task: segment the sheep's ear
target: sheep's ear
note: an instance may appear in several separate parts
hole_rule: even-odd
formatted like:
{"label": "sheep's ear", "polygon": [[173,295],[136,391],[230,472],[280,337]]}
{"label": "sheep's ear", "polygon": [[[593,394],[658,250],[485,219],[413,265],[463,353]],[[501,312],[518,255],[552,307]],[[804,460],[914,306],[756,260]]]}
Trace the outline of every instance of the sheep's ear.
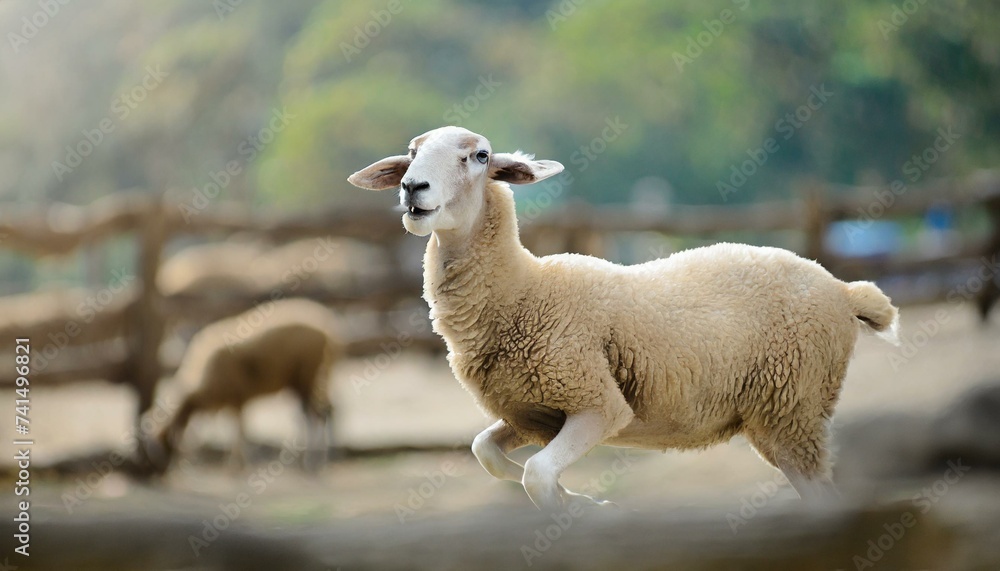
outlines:
{"label": "sheep's ear", "polygon": [[349,183],[360,188],[378,191],[398,187],[412,160],[409,156],[399,155],[383,159],[353,174],[347,179]]}
{"label": "sheep's ear", "polygon": [[524,154],[519,153],[494,153],[490,160],[489,178],[496,180],[516,184],[530,184],[546,179],[563,171],[564,167],[561,163],[549,160],[533,160],[533,156]]}

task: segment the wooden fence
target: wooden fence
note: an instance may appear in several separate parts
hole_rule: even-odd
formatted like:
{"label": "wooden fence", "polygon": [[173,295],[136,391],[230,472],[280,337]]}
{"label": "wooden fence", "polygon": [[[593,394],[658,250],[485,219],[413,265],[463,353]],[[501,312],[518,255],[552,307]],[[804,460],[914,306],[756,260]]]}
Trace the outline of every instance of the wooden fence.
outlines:
{"label": "wooden fence", "polygon": [[[214,310],[218,317],[244,310],[263,299],[235,299],[223,306],[190,296],[163,297],[156,284],[166,243],[182,235],[220,236],[245,231],[277,243],[319,236],[353,238],[381,246],[396,260],[403,240],[416,240],[402,232],[397,213],[387,209],[364,211],[329,210],[284,217],[261,216],[231,204],[219,203],[195,214],[149,193],[123,191],[83,207],[59,204],[0,208],[0,246],[35,256],[64,256],[121,235],[131,235],[137,246],[136,283],[92,315],[73,335],[66,331],[74,315],[40,310],[30,318],[15,320],[0,318],[0,330],[7,338],[26,337],[47,343],[57,338],[58,359],[34,376],[34,383],[102,378],[131,385],[138,391],[140,415],[152,405],[156,383],[173,365],[161,363],[160,348],[168,327],[167,315],[203,315]],[[939,180],[895,193],[885,188],[834,189],[818,183],[803,187],[797,201],[734,206],[674,206],[664,213],[646,213],[625,207],[607,208],[571,206],[522,222],[522,240],[535,252],[570,251],[597,254],[603,238],[645,232],[673,236],[711,237],[722,233],[791,231],[801,234],[800,253],[818,260],[842,279],[875,279],[906,272],[954,272],[957,264],[974,264],[982,257],[1000,254],[1000,171],[987,171],[962,180]],[[968,241],[946,256],[897,256],[875,259],[843,259],[828,251],[824,241],[829,225],[840,220],[920,217],[939,202],[956,209],[982,208],[991,222],[991,228],[982,239]],[[419,297],[420,277],[399,272],[378,284],[370,284],[356,291],[312,291],[309,295],[333,306],[364,304],[385,310],[402,300]],[[995,280],[988,280],[977,293],[979,306],[986,309],[998,296]],[[355,339],[351,353],[358,355],[379,351],[380,339]],[[441,347],[436,338],[424,335],[413,340],[413,347]],[[0,372],[0,384],[11,384],[13,377]]]}

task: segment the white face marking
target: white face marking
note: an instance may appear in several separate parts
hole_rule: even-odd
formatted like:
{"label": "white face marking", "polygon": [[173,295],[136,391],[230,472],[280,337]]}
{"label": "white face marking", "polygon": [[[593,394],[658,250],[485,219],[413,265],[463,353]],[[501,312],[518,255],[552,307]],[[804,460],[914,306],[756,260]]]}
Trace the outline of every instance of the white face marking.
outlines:
{"label": "white face marking", "polygon": [[458,230],[467,227],[473,222],[481,207],[488,171],[488,163],[484,164],[476,156],[482,150],[492,155],[491,145],[486,138],[460,127],[442,127],[415,138],[411,143],[411,153],[416,150],[416,155],[402,179],[400,190],[400,203],[407,211],[403,216],[404,227],[413,234],[424,236],[434,231]]}

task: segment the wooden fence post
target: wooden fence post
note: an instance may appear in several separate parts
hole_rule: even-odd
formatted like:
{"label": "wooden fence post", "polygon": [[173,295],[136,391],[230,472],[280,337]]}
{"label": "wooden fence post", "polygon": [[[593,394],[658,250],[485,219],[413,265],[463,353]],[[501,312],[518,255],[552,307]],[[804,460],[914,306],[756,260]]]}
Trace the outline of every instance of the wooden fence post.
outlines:
{"label": "wooden fence post", "polygon": [[[990,237],[983,250],[983,257],[988,260],[993,260],[1000,256],[1000,187],[990,188],[990,194],[984,204],[992,225]],[[1000,287],[997,280],[1000,279],[994,272],[990,270],[990,279],[985,280],[984,286],[977,299],[976,304],[982,321],[986,321],[993,306],[1000,298]]]}
{"label": "wooden fence post", "polygon": [[822,184],[816,181],[809,181],[798,194],[804,199],[805,214],[804,218],[805,248],[804,254],[807,258],[815,260],[825,265],[826,252],[824,246],[824,241],[829,221],[828,214],[825,204],[825,189]]}
{"label": "wooden fence post", "polygon": [[126,368],[127,379],[137,391],[138,405],[136,420],[138,429],[143,414],[152,407],[155,391],[161,372],[159,352],[165,329],[165,320],[162,307],[163,302],[157,286],[157,277],[167,233],[167,223],[163,199],[158,196],[142,216],[138,239],[138,258],[137,262],[140,293],[128,316],[128,330],[129,364]]}

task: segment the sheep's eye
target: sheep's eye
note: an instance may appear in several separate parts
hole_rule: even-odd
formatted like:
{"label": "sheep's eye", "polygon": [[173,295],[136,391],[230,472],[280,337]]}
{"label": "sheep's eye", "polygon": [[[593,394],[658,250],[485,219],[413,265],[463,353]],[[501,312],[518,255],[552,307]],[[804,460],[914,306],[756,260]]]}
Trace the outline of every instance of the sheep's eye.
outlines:
{"label": "sheep's eye", "polygon": [[484,150],[481,150],[476,153],[476,159],[482,164],[486,164],[488,160],[489,156],[488,152]]}
{"label": "sheep's eye", "polygon": [[410,150],[409,148],[409,156],[412,160],[413,159],[416,157],[417,152],[415,148],[411,148]]}
{"label": "sheep's eye", "polygon": [[460,160],[461,160],[462,163],[466,163],[468,157],[463,156]]}

